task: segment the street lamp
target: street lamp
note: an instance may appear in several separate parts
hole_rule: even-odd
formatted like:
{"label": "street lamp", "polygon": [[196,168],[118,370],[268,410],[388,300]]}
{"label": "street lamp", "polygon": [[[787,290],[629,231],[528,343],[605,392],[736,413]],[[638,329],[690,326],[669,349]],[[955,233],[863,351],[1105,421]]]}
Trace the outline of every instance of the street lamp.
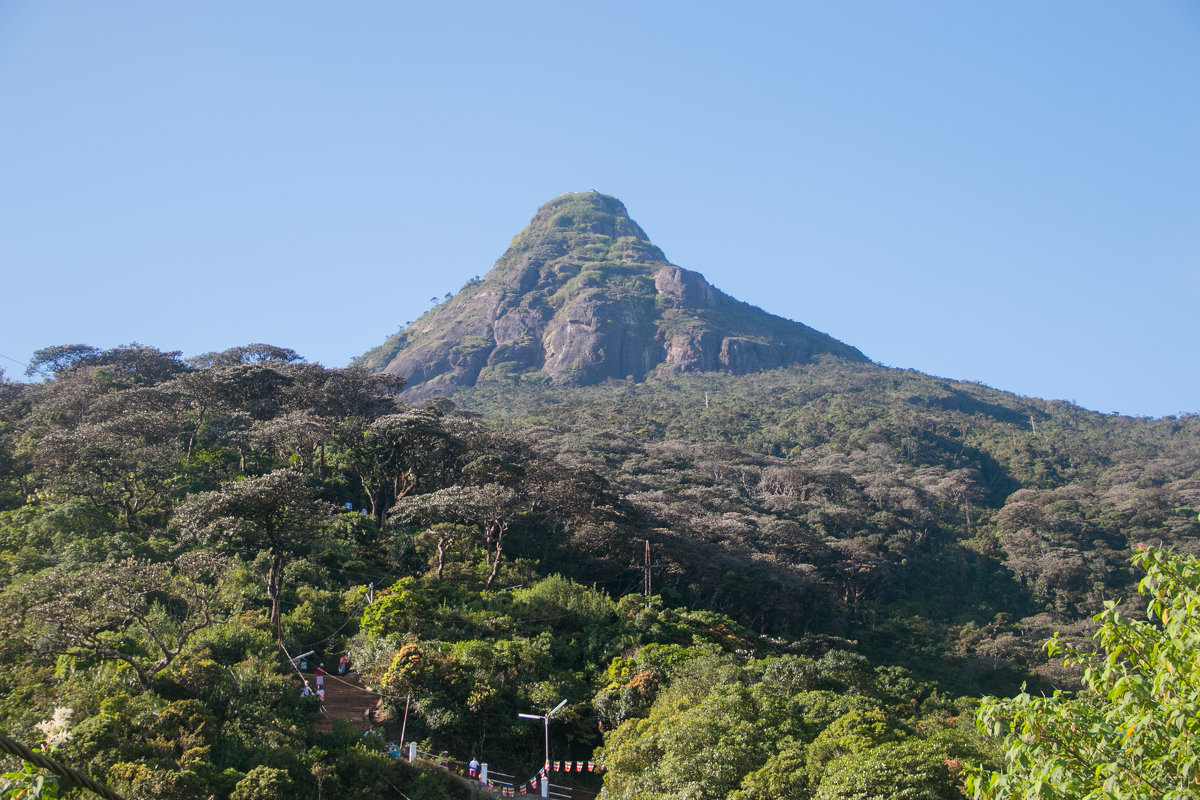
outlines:
{"label": "street lamp", "polygon": [[541,797],[547,797],[547,793],[549,780],[549,741],[548,734],[550,718],[567,704],[567,699],[563,699],[555,708],[543,715],[539,715],[523,713],[518,713],[518,718],[537,720],[542,720],[544,723],[545,737],[545,755],[544,766],[547,771],[544,780],[543,778]]}

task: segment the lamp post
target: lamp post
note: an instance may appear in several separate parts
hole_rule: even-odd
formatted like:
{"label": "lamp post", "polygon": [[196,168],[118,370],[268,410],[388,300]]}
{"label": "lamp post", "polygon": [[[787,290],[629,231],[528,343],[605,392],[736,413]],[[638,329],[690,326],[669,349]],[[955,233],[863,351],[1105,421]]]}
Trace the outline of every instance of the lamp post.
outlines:
{"label": "lamp post", "polygon": [[541,785],[541,797],[548,797],[549,771],[549,740],[548,736],[549,722],[550,718],[567,704],[567,699],[563,699],[555,708],[543,715],[539,715],[523,713],[518,713],[518,717],[525,719],[542,720],[544,724],[545,748],[545,753],[544,766],[546,773]]}

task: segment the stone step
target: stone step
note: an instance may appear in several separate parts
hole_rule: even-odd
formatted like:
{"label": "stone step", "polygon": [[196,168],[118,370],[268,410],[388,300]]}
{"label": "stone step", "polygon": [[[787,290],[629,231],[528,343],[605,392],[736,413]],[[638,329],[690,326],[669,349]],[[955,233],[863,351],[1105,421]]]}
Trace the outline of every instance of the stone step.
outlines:
{"label": "stone step", "polygon": [[[323,705],[323,712],[314,722],[314,727],[321,732],[331,732],[335,720],[344,719],[361,728],[366,728],[364,712],[376,708],[378,696],[366,690],[357,672],[350,671],[344,676],[326,675],[324,684],[325,692],[325,701]],[[308,676],[310,686],[316,687],[312,676]],[[382,727],[375,723],[374,728]]]}

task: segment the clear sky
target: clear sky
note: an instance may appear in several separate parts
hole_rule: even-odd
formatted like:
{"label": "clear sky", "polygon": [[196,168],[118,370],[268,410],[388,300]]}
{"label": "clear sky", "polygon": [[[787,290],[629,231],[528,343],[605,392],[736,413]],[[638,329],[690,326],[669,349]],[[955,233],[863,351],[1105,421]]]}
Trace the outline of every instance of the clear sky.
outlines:
{"label": "clear sky", "polygon": [[329,366],[342,366],[490,267],[541,204],[562,192],[595,189],[618,197],[672,262],[698,271],[734,297],[825,331],[883,363],[1111,412],[1158,416],[1200,408],[1200,3],[1115,0],[966,2],[504,2],[78,2],[0,0],[0,364],[15,378],[38,347],[79,342],[105,347],[134,341],[192,354],[260,341],[286,346]]}

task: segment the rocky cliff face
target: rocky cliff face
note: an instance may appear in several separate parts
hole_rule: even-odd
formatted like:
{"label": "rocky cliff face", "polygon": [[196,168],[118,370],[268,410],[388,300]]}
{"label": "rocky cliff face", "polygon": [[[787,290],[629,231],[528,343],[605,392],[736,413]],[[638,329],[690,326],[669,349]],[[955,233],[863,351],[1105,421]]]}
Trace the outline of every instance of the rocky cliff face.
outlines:
{"label": "rocky cliff face", "polygon": [[859,351],[802,324],[775,316],[722,294],[698,273],[670,264],[617,199],[594,192],[562,195],[543,206],[489,273],[358,359],[355,364],[406,377],[409,397],[425,397],[485,381],[540,379],[586,385],[612,378],[642,378],[685,371],[720,370],[740,373],[803,362],[822,352],[857,362],[867,360]]}

